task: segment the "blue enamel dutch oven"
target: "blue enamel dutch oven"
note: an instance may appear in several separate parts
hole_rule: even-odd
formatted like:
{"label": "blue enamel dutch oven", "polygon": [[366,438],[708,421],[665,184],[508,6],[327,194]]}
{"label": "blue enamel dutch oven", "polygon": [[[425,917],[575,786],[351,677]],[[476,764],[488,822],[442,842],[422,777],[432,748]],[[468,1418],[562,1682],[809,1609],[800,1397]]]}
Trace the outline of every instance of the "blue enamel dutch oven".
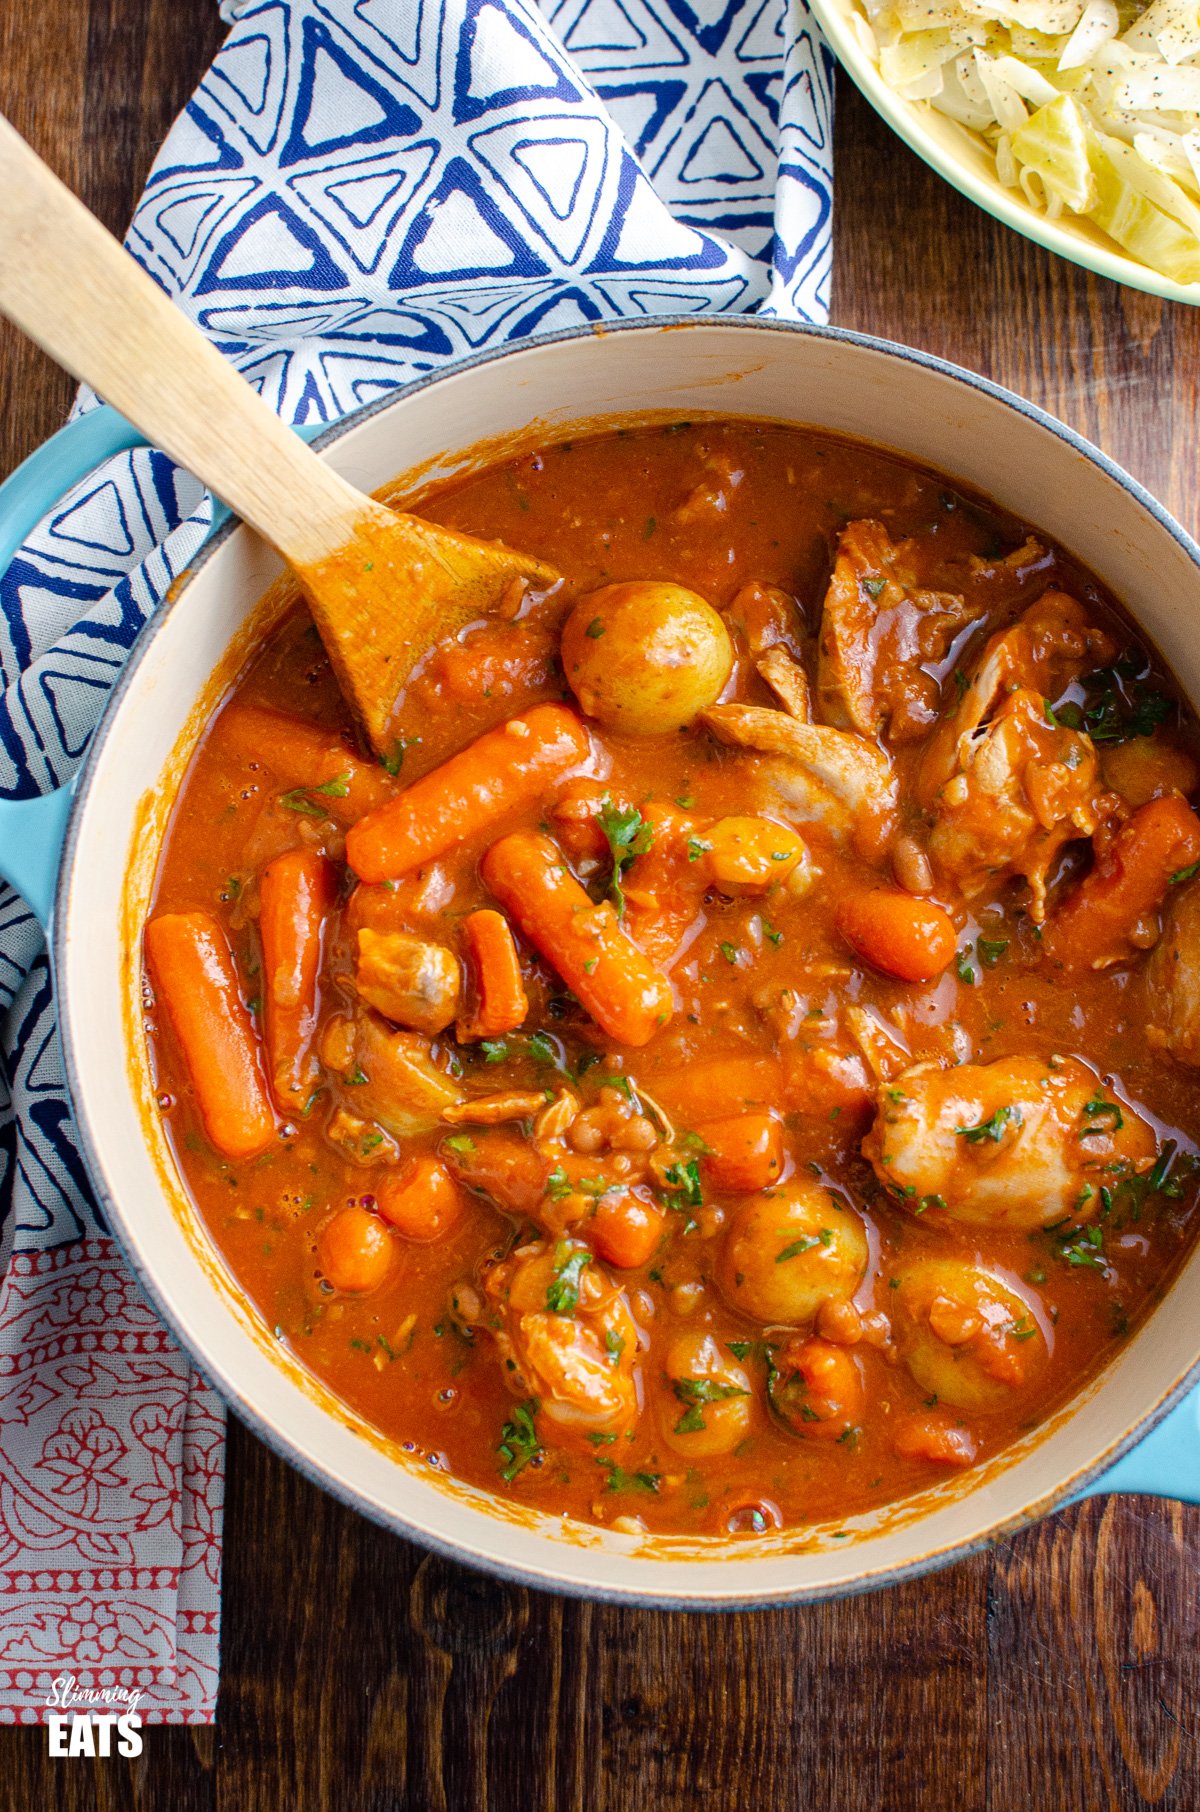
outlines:
{"label": "blue enamel dutch oven", "polygon": [[[140,1028],[138,937],[170,797],[213,703],[230,650],[269,627],[259,602],[281,564],[249,531],[220,512],[203,550],[142,636],[104,713],[77,781],[45,798],[0,802],[0,869],[49,930],[58,993],[64,1062],[82,1149],[101,1208],[155,1307],[238,1413],[293,1463],[355,1507],[428,1546],[507,1577],[587,1596],[687,1608],[751,1606],[867,1589],[953,1559],[1071,1500],[1114,1490],[1200,1502],[1200,1252],[1194,1253],[1145,1324],[1077,1398],[993,1463],[881,1513],[805,1532],[692,1540],[636,1536],[515,1509],[394,1449],[347,1411],[280,1346],[225,1273],[183,1191],[152,1107],[153,1086]],[[825,428],[890,447],[981,491],[1063,543],[1122,598],[1200,704],[1200,549],[1146,492],[1095,448],[1021,399],[938,359],[841,331],[742,318],[714,322],[658,319],[546,337],[450,366],[331,426],[303,431],[341,473],[367,490],[383,487],[404,467],[429,479],[453,472],[480,442],[542,442],[585,423],[659,410],[757,416]],[[62,429],[0,488],[0,572],[38,520],[111,454],[146,443],[105,407]]]}

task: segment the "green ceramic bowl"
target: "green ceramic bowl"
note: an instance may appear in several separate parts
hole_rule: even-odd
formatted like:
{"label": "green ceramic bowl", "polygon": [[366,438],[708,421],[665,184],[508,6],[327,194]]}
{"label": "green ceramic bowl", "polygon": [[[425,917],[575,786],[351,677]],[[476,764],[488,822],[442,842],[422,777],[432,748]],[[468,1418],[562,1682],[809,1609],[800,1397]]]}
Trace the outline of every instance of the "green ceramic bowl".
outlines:
{"label": "green ceramic bowl", "polygon": [[874,108],[912,149],[962,193],[1017,232],[1073,262],[1124,285],[1175,301],[1200,305],[1200,284],[1181,284],[1159,274],[1125,254],[1115,242],[1085,219],[1065,216],[1052,221],[1028,203],[1020,190],[1004,188],[996,173],[993,152],[979,135],[936,111],[928,101],[908,101],[889,87],[881,76],[875,54],[865,46],[871,30],[856,0],[810,0],[811,8],[837,58]]}

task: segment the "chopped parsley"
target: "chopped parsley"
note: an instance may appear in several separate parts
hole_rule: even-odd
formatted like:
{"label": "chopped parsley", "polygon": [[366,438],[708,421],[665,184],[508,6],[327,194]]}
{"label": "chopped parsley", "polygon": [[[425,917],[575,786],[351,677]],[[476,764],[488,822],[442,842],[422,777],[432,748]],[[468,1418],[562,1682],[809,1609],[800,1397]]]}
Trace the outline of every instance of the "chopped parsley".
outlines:
{"label": "chopped parsley", "polygon": [[1094,742],[1113,744],[1151,735],[1173,715],[1175,708],[1171,698],[1147,686],[1150,665],[1140,653],[1132,651],[1111,667],[1097,671],[1084,679],[1083,684],[1088,696],[1084,707],[1069,704],[1057,707],[1058,723],[1086,730]]}
{"label": "chopped parsley", "polygon": [[406,737],[401,735],[393,744],[390,752],[380,758],[381,764],[391,777],[398,776],[403,766],[405,755],[408,748],[420,744],[421,736]]}
{"label": "chopped parsley", "polygon": [[823,1228],[814,1234],[804,1235],[792,1241],[777,1254],[774,1263],[780,1264],[788,1261],[818,1246],[829,1247],[833,1242],[834,1236],[831,1229]]}
{"label": "chopped parsley", "polygon": [[698,1162],[692,1160],[685,1162],[678,1161],[666,1167],[663,1173],[664,1179],[669,1188],[679,1199],[669,1205],[678,1207],[685,1204],[690,1207],[703,1205],[703,1195]]}
{"label": "chopped parsley", "polygon": [[505,1422],[501,1431],[501,1439],[497,1451],[502,1464],[501,1475],[505,1482],[512,1482],[525,1467],[544,1453],[537,1433],[534,1419],[540,1406],[536,1399],[529,1399],[514,1409],[511,1419]]}
{"label": "chopped parsley", "polygon": [[344,798],[348,795],[350,775],[348,771],[319,785],[297,788],[280,795],[280,802],[285,808],[303,815],[318,819],[325,819],[329,814],[315,802],[315,797]]}
{"label": "chopped parsley", "polygon": [[570,1247],[562,1242],[556,1252],[555,1274],[546,1291],[546,1306],[549,1313],[573,1317],[578,1306],[580,1281],[584,1271],[591,1261],[591,1252],[585,1247]]}
{"label": "chopped parsley", "polygon": [[1091,1123],[1081,1129],[1078,1135],[1080,1139],[1096,1136],[1111,1136],[1121,1131],[1125,1123],[1120,1107],[1115,1101],[1108,1101],[1098,1092],[1083,1108],[1082,1113]]}
{"label": "chopped parsley", "polygon": [[656,1494],[660,1489],[661,1475],[645,1471],[636,1471],[630,1474],[613,1462],[603,1459],[598,1454],[597,1461],[607,1473],[606,1492],[637,1491]]}
{"label": "chopped parsley", "polygon": [[1015,1128],[1022,1126],[1022,1115],[1019,1106],[1006,1106],[996,1109],[988,1119],[973,1126],[959,1126],[954,1129],[957,1136],[962,1136],[971,1144],[977,1144],[986,1140],[999,1143],[1004,1135],[1005,1128],[1011,1124]]}
{"label": "chopped parsley", "polygon": [[1071,1267],[1105,1270],[1103,1229],[1098,1224],[1055,1233],[1059,1249],[1059,1256]]}
{"label": "chopped parsley", "polygon": [[619,920],[624,918],[625,900],[621,882],[626,871],[636,857],[649,851],[653,842],[653,827],[635,806],[623,809],[614,805],[610,796],[605,794],[597,820],[607,841],[612,859],[612,873],[606,892],[616,908]]}
{"label": "chopped parsley", "polygon": [[676,1379],[673,1386],[676,1397],[688,1407],[674,1429],[677,1434],[701,1431],[706,1427],[703,1414],[703,1406],[739,1397],[747,1397],[750,1393],[741,1386],[720,1383],[710,1378],[694,1379]]}
{"label": "chopped parsley", "polygon": [[975,946],[976,954],[986,968],[994,968],[1009,947],[1009,939],[991,940],[981,937],[976,938]]}

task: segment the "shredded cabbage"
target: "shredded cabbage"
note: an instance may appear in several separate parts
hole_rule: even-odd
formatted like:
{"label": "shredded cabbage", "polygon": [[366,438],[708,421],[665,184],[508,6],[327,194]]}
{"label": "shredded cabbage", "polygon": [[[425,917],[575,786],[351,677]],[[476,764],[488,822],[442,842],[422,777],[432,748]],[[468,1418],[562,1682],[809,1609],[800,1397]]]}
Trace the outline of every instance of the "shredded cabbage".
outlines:
{"label": "shredded cabbage", "polygon": [[924,101],[985,139],[995,155],[998,179],[1051,218],[1063,214],[1086,217],[1142,264],[1181,283],[1200,283],[1200,0],[859,0],[870,27],[882,77],[904,98]]}

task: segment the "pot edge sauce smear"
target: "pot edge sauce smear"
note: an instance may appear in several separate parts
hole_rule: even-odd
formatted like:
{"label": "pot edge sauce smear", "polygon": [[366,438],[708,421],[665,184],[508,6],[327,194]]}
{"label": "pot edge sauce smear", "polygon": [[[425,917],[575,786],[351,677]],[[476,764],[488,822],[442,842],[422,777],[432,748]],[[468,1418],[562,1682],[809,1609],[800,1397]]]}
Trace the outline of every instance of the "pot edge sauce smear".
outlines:
{"label": "pot edge sauce smear", "polygon": [[322,647],[300,606],[273,633],[214,720],[175,803],[147,934],[147,1021],[161,1110],[185,1185],[232,1273],[282,1341],[354,1409],[433,1468],[542,1509],[625,1528],[698,1535],[802,1526],[874,1508],[990,1458],[1069,1399],[1141,1321],[1173,1276],[1194,1232],[1200,1128],[1200,834],[1196,724],[1160,663],[1091,576],[1033,530],[898,457],[813,431],[727,420],[620,430],[512,457],[425,500],[430,518],[534,551],[569,575],[566,586],[435,650],[402,699],[394,756],[380,765],[357,753]]}

